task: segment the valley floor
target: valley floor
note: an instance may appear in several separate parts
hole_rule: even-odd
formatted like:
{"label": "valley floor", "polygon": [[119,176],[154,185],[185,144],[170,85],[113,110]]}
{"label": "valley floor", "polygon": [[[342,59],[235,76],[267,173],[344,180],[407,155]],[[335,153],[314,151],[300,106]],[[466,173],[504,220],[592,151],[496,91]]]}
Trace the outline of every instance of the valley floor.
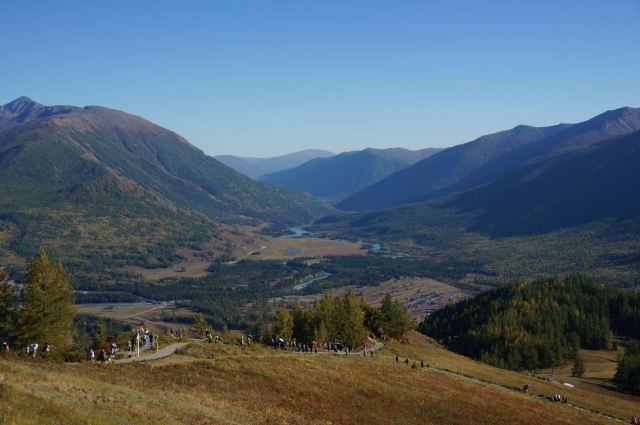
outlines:
{"label": "valley floor", "polygon": [[[417,333],[413,333],[405,344],[391,343],[373,357],[324,355],[316,356],[277,351],[261,346],[244,347],[194,342],[174,355],[160,360],[133,364],[65,364],[20,358],[0,358],[0,422],[4,424],[157,424],[174,423],[197,424],[319,424],[341,423],[388,424],[505,424],[554,424],[621,423],[595,412],[600,412],[625,420],[640,412],[640,398],[627,396],[589,384],[576,382],[576,388],[572,390],[521,374],[492,368],[448,352]],[[560,391],[570,400],[568,405],[552,403],[538,396],[547,396]],[[412,369],[410,365],[423,359],[430,367]],[[395,362],[395,355],[411,358],[409,365]],[[532,387],[530,396],[517,390],[529,382]]]}

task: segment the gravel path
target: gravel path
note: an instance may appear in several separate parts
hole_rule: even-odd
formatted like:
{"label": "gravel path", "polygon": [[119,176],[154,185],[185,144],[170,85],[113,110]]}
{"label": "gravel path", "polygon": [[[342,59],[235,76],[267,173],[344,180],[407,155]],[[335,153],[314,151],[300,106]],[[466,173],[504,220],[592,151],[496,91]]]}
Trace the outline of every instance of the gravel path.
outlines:
{"label": "gravel path", "polygon": [[170,356],[174,354],[178,350],[186,346],[188,343],[174,343],[163,348],[158,351],[154,351],[149,354],[144,355],[140,357],[129,357],[120,359],[113,361],[118,364],[135,362],[140,361],[155,360]]}

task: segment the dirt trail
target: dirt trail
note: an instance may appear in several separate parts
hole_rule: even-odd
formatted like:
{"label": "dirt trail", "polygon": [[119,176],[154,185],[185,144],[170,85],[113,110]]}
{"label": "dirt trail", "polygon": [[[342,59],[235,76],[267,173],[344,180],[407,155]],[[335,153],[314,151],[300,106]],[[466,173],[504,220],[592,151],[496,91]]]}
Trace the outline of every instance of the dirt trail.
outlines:
{"label": "dirt trail", "polygon": [[121,364],[142,361],[155,360],[167,357],[172,355],[178,350],[186,346],[188,343],[174,343],[163,348],[158,351],[155,351],[150,354],[147,354],[140,357],[129,357],[121,359],[115,360],[114,363]]}

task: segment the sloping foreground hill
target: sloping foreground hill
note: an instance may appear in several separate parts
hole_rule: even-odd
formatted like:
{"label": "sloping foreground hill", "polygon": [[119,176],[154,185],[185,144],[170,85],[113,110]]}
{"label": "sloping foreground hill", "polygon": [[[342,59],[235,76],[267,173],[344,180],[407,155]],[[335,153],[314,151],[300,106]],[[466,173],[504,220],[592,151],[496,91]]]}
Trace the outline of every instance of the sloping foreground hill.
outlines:
{"label": "sloping foreground hill", "polygon": [[[191,145],[178,135],[133,115],[101,107],[46,107],[26,98],[21,98],[0,108],[0,246],[4,263],[11,265],[32,254],[39,245],[46,245],[58,258],[76,260],[97,254],[96,262],[86,261],[83,267],[102,270],[104,257],[138,263],[151,256],[165,263],[177,245],[198,246],[208,240],[221,239],[217,223],[275,222],[286,225],[306,222],[323,214],[328,208],[309,196],[288,192],[256,182],[230,169]],[[95,243],[86,253],[82,245]]]}
{"label": "sloping foreground hill", "polygon": [[[147,424],[303,424],[363,423],[370,424],[504,424],[507,417],[510,424],[599,424],[612,423],[607,417],[591,412],[596,410],[620,418],[630,418],[639,400],[575,381],[576,388],[567,395],[572,406],[551,403],[538,396],[548,396],[559,391],[558,386],[532,377],[498,369],[471,361],[442,349],[422,336],[411,334],[408,344],[392,344],[373,357],[324,355],[313,356],[279,352],[254,345],[249,348],[229,345],[194,343],[178,356],[144,364],[111,365],[93,364],[69,365],[27,360],[16,361],[0,359],[2,394],[0,398],[0,418],[6,424],[115,424],[122,423]],[[426,361],[430,367],[413,368],[393,360],[396,354]],[[532,385],[530,396],[518,391],[526,382]]]}
{"label": "sloping foreground hill", "polygon": [[260,180],[286,189],[294,190],[298,192],[306,192],[323,199],[338,201],[356,192],[377,182],[387,176],[392,174],[440,151],[440,149],[430,148],[414,151],[400,148],[382,149],[373,149],[369,148],[361,151],[346,152],[329,158],[320,158],[309,161],[297,167],[263,176]]}
{"label": "sloping foreground hill", "polygon": [[353,211],[373,210],[429,200],[440,196],[467,189],[492,181],[529,160],[551,152],[587,146],[640,130],[640,109],[622,108],[617,110],[608,111],[584,122],[570,125],[564,124],[539,128],[521,125],[509,130],[481,137],[471,142],[447,149],[394,174],[340,202],[337,207],[344,210]]}
{"label": "sloping foreground hill", "polygon": [[296,167],[306,162],[316,158],[324,158],[336,155],[332,152],[316,149],[310,149],[279,156],[263,158],[255,157],[241,157],[230,155],[223,155],[215,156],[215,159],[219,161],[238,172],[252,178],[256,179],[264,175]]}

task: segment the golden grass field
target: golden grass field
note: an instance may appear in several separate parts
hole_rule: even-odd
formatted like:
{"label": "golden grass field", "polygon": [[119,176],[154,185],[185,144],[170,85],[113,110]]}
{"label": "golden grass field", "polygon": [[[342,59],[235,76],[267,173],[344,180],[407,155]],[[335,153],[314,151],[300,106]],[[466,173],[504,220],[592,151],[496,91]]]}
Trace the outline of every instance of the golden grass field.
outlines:
{"label": "golden grass field", "polygon": [[[521,392],[479,382],[443,371],[447,369],[506,386],[520,387],[526,382],[533,382],[532,392],[545,394],[557,391],[557,387],[532,377],[483,365],[448,352],[417,333],[412,333],[405,344],[392,343],[373,357],[325,355],[316,356],[277,352],[264,346],[241,347],[234,345],[193,342],[177,355],[153,362],[133,364],[66,364],[27,359],[0,359],[0,423],[11,424],[344,424],[600,424],[612,423],[611,419],[567,405],[556,404]],[[570,403],[592,410],[598,410],[626,419],[640,410],[640,399],[576,383],[576,389],[567,394]],[[422,358],[435,368],[414,368],[394,362],[396,353],[416,359]]]}
{"label": "golden grass field", "polygon": [[[580,350],[579,354],[583,361],[585,366],[585,372],[583,376],[583,380],[596,384],[608,384],[616,372],[618,356],[624,355],[624,348],[620,346],[615,350]],[[574,363],[568,363],[560,367],[554,369],[555,376],[567,377],[571,377],[571,371]],[[542,370],[541,373],[550,374],[551,370]]]}
{"label": "golden grass field", "polygon": [[260,255],[248,255],[247,258],[258,259],[279,260],[296,258],[297,257],[319,257],[339,255],[363,255],[367,253],[360,243],[356,243],[337,240],[309,238],[270,238],[265,244],[263,249],[257,249]]}

